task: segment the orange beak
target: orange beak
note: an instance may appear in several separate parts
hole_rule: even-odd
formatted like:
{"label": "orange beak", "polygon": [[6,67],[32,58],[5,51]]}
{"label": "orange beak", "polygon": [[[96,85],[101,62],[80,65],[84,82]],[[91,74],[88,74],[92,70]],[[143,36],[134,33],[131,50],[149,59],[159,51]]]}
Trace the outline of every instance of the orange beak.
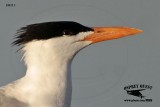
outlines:
{"label": "orange beak", "polygon": [[108,40],[116,39],[132,35],[137,34],[142,32],[143,31],[135,28],[125,27],[94,27],[91,29],[94,29],[94,33],[84,38],[83,41],[92,41],[92,44],[95,43]]}

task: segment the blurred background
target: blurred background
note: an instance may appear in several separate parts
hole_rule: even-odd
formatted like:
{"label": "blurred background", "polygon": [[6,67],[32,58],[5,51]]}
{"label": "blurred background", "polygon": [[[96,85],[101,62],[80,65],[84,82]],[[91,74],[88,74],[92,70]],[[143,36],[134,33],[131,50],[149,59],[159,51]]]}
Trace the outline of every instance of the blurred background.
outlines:
{"label": "blurred background", "polygon": [[[72,100],[72,107],[143,107],[157,107],[160,103],[160,64],[160,36],[159,32],[160,26],[160,11],[159,0],[88,0],[25,0],[1,0],[0,3],[0,87],[22,77],[25,75],[25,67],[21,59],[22,55],[21,52],[16,51],[20,48],[10,44],[14,41],[14,35],[19,28],[29,24],[50,21],[75,21],[89,27],[100,26],[129,26],[141,29],[145,32],[141,34],[111,41],[108,41],[92,45],[84,49],[74,58],[72,66],[73,93]],[[154,87],[150,90],[147,89],[143,92],[147,99],[152,99],[152,102],[125,102],[124,99],[141,99],[134,96],[128,95],[124,89],[125,85],[126,86],[135,84],[145,84]],[[15,6],[6,6],[6,4],[15,4]]]}

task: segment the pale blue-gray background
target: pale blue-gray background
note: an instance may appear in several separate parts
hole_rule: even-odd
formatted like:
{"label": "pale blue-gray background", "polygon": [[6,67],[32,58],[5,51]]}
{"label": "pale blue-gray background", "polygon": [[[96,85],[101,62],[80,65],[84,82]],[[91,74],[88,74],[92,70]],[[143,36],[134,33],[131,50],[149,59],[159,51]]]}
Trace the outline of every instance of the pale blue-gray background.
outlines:
{"label": "pale blue-gray background", "polygon": [[[142,29],[145,31],[141,34],[117,40],[99,43],[90,46],[82,50],[75,58],[73,62],[72,68],[73,88],[72,107],[142,107],[158,107],[160,104],[160,44],[160,5],[160,0],[1,0],[0,3],[0,86],[4,85],[25,75],[25,68],[22,61],[20,61],[21,57],[20,52],[16,53],[17,47],[11,47],[10,43],[13,42],[13,37],[17,29],[27,24],[47,21],[70,20],[76,21],[87,26],[98,26],[119,25],[130,26]],[[147,84],[153,86],[153,89],[145,93],[146,97],[153,99],[153,102],[135,102],[130,103],[124,102],[124,99],[133,99],[137,97],[127,95],[123,89],[125,85],[130,85],[132,84]],[[15,3],[16,7],[5,7],[5,3]]]}

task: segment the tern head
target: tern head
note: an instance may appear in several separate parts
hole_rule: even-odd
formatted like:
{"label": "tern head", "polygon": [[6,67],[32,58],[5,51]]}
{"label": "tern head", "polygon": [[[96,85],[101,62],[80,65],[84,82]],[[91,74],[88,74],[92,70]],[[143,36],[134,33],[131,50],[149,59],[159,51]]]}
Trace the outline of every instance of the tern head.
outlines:
{"label": "tern head", "polygon": [[76,22],[68,21],[61,21],[57,22],[48,22],[38,23],[25,26],[27,27],[23,27],[17,32],[16,41],[12,43],[16,44],[14,45],[19,45],[23,46],[22,50],[26,51],[32,49],[33,46],[35,50],[42,49],[41,53],[43,51],[49,50],[49,51],[53,50],[54,54],[61,55],[61,57],[69,57],[73,56],[80,50],[89,45],[100,42],[109,40],[116,39],[127,36],[140,33],[142,31],[138,29],[127,27],[121,27],[123,26],[115,27],[88,27],[80,24]]}

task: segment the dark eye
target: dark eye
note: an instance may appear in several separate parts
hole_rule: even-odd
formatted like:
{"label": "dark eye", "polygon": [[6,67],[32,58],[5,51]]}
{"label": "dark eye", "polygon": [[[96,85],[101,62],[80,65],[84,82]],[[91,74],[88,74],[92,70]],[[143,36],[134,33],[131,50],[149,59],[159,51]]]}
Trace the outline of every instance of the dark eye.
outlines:
{"label": "dark eye", "polygon": [[73,35],[73,32],[72,31],[67,29],[68,30],[63,30],[62,34],[65,35]]}
{"label": "dark eye", "polygon": [[64,30],[63,33],[64,36],[66,34]]}

